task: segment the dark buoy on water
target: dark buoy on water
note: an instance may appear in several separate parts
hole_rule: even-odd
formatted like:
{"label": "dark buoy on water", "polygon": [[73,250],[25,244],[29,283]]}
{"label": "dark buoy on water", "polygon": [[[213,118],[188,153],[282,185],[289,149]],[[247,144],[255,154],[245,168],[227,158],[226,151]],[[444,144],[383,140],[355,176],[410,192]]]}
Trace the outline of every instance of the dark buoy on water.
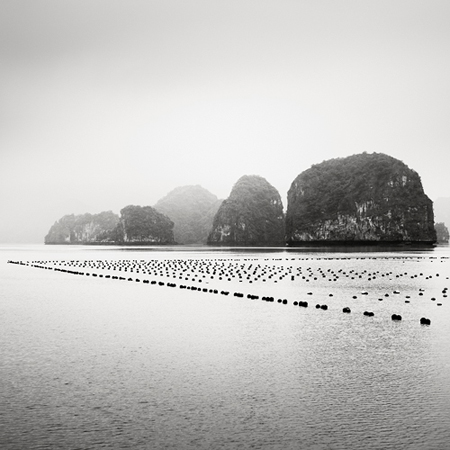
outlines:
{"label": "dark buoy on water", "polygon": [[429,325],[431,324],[431,320],[427,318],[423,317],[420,320],[420,324],[425,325]]}
{"label": "dark buoy on water", "polygon": [[344,307],[343,309],[343,313],[350,313],[351,311],[352,310],[348,307]]}
{"label": "dark buoy on water", "polygon": [[397,321],[401,321],[402,319],[401,315],[395,314],[394,313],[391,317],[392,320]]}

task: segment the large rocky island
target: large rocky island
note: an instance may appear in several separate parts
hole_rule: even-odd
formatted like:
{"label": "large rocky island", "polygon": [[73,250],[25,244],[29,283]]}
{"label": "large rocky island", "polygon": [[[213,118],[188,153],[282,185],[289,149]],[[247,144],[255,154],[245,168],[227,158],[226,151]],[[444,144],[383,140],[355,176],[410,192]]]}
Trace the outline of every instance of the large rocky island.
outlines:
{"label": "large rocky island", "polygon": [[157,202],[154,208],[168,217],[174,222],[174,237],[177,243],[182,244],[205,244],[212,227],[214,217],[222,201],[209,191],[198,185],[189,185],[175,188],[164,197]]}
{"label": "large rocky island", "polygon": [[45,239],[45,244],[68,244],[101,245],[159,245],[174,244],[173,223],[169,218],[149,206],[139,206],[129,205],[120,211],[120,217],[110,211],[97,214],[69,215],[64,216],[51,227]]}
{"label": "large rocky island", "polygon": [[314,243],[323,244],[369,244],[373,243],[396,244],[412,243],[431,244],[436,241],[436,232],[434,226],[433,203],[424,192],[419,175],[408,167],[401,161],[382,153],[364,153],[344,158],[332,159],[315,165],[298,175],[289,189],[286,219],[286,241],[288,245],[297,246]]}
{"label": "large rocky island", "polygon": [[284,218],[282,202],[279,193],[273,186],[260,176],[253,175],[241,177],[234,186],[229,196],[221,205],[214,218],[212,230],[208,238],[208,245],[251,246],[277,246],[284,245]]}

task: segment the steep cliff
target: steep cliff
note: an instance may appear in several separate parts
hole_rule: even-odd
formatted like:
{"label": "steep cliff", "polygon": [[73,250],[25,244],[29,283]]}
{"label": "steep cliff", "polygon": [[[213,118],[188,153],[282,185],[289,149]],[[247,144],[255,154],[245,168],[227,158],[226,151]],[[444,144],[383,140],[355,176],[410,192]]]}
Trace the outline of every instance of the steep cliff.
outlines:
{"label": "steep cliff", "polygon": [[45,244],[89,244],[98,243],[102,244],[112,242],[113,238],[112,234],[114,230],[119,222],[119,216],[110,211],[97,214],[65,215],[51,227],[48,233],[45,237]]}
{"label": "steep cliff", "polygon": [[208,244],[213,245],[248,246],[275,246],[284,245],[284,218],[282,202],[278,191],[263,178],[259,176],[243,176],[235,184],[228,198],[221,205],[214,218],[212,230],[208,238]]}
{"label": "steep cliff", "polygon": [[205,244],[209,233],[212,227],[214,217],[222,201],[217,199],[217,197],[199,185],[178,187],[173,190],[163,198],[158,201],[154,207],[158,211],[169,217],[174,223],[174,237],[177,243],[184,244]]}
{"label": "steep cliff", "polygon": [[121,215],[120,220],[114,233],[116,241],[121,244],[139,244],[143,245],[166,244],[174,244],[173,223],[168,217],[160,213],[150,206],[140,206],[128,205],[120,211]]}
{"label": "steep cliff", "polygon": [[364,153],[344,158],[332,159],[313,166],[299,175],[293,182],[288,193],[288,203],[286,217],[286,237],[288,245],[301,245],[308,242],[329,243],[403,243],[407,242],[424,243],[433,243],[436,239],[432,201],[425,195],[419,175],[408,167],[401,161],[381,153]]}

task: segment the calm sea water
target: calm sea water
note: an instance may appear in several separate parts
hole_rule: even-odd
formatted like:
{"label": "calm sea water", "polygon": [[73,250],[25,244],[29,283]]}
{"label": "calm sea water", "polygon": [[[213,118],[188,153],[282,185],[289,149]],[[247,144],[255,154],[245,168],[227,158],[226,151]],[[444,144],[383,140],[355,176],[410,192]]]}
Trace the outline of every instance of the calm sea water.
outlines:
{"label": "calm sea water", "polygon": [[[426,250],[369,251],[365,249],[288,249],[145,248],[10,246],[0,248],[0,448],[5,449],[243,449],[450,449],[450,305],[445,288],[450,288],[450,252],[447,246]],[[429,326],[419,324],[421,316],[432,320]],[[293,305],[299,301],[308,301],[308,308]],[[392,314],[401,314],[402,321],[391,321]],[[351,309],[350,315],[342,312],[344,306]],[[327,304],[327,311],[315,306]],[[274,297],[273,303],[261,298]]]}

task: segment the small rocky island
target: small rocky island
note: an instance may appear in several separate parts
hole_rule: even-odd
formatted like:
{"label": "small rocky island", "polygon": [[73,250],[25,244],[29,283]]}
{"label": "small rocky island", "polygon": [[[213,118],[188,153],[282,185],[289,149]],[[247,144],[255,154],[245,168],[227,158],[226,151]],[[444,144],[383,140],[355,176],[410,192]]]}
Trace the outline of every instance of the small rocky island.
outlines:
{"label": "small rocky island", "polygon": [[118,244],[137,245],[166,245],[175,244],[173,231],[174,223],[166,216],[157,211],[150,206],[139,206],[129,205],[120,211],[121,215],[119,223],[114,232],[115,236],[115,240]]}
{"label": "small rocky island", "polygon": [[129,205],[120,211],[120,217],[110,211],[97,214],[67,215],[63,217],[53,225],[45,238],[45,244],[73,244],[96,245],[159,245],[174,244],[173,228],[174,224],[169,218],[149,206],[139,206]]}
{"label": "small rocky island", "polygon": [[155,204],[154,208],[168,217],[174,222],[174,237],[177,243],[182,244],[206,244],[208,236],[212,228],[214,217],[222,202],[213,194],[199,185],[189,185],[175,188]]}
{"label": "small rocky island", "polygon": [[234,186],[229,196],[221,205],[214,218],[213,226],[208,238],[208,245],[245,246],[284,246],[284,219],[283,206],[278,191],[262,177],[254,175],[250,176],[246,175],[240,178]]}
{"label": "small rocky island", "polygon": [[120,217],[111,211],[106,211],[98,214],[87,214],[76,215],[72,214],[63,216],[60,220],[56,221],[45,237],[45,244],[92,244],[101,243],[99,244],[113,243],[113,233],[119,223]]}
{"label": "small rocky island", "polygon": [[408,167],[401,161],[381,153],[363,153],[348,157],[329,160],[315,165],[298,175],[289,188],[286,218],[286,241],[288,245],[297,246],[308,244],[369,244],[373,243],[396,244],[412,243],[431,244],[436,241],[436,235],[432,201],[425,195],[419,175]]}

